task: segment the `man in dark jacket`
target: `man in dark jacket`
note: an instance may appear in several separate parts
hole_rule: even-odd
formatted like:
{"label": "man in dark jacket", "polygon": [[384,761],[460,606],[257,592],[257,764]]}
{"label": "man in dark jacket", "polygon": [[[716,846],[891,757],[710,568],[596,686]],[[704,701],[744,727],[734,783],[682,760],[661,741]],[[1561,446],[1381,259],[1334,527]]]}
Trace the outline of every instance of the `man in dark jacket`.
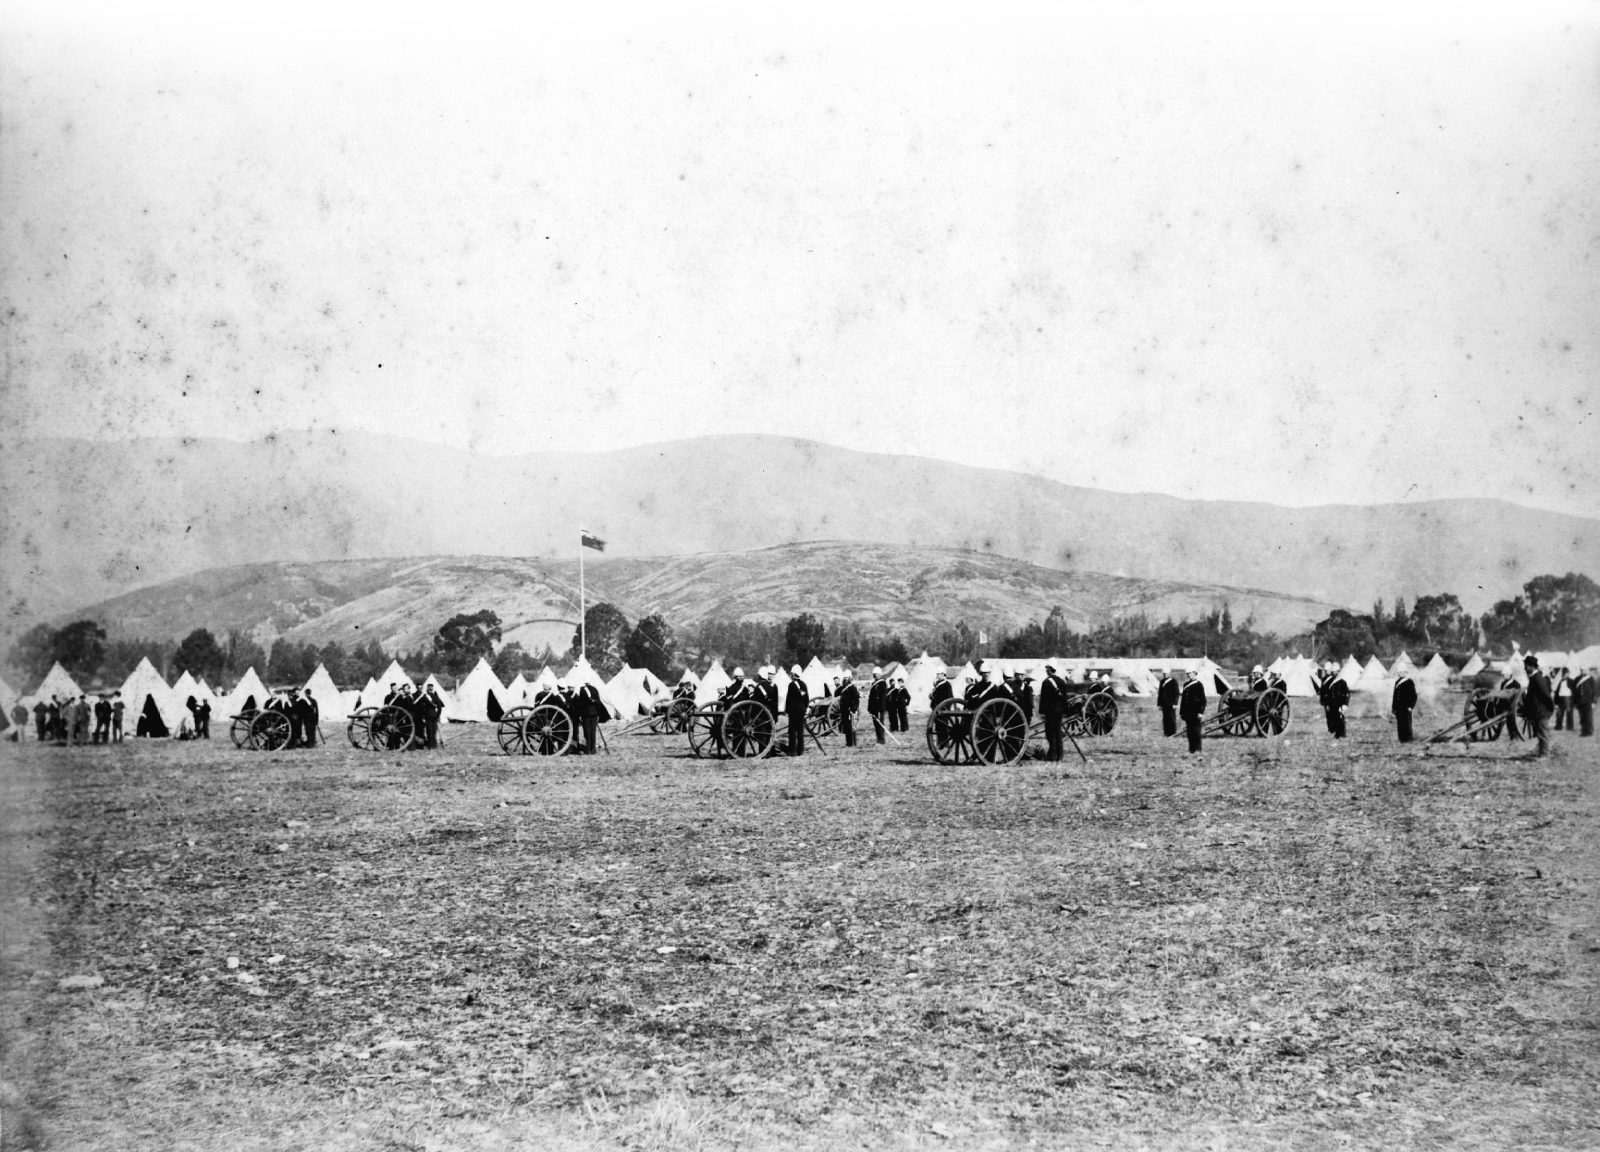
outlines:
{"label": "man in dark jacket", "polygon": [[583,683],[576,691],[574,705],[581,728],[583,744],[582,751],[588,754],[595,754],[598,723],[611,720],[611,716],[595,686],[589,683]]}
{"label": "man in dark jacket", "polygon": [[872,670],[872,677],[867,696],[867,710],[872,719],[877,743],[881,744],[885,743],[885,727],[883,718],[888,706],[888,698],[889,687],[883,676],[882,669],[875,666]]}
{"label": "man in dark jacket", "polygon": [[1189,753],[1196,754],[1202,750],[1201,730],[1207,704],[1207,697],[1199,670],[1192,670],[1180,696],[1179,713],[1184,721]]}
{"label": "man in dark jacket", "polygon": [[110,739],[111,704],[107,696],[101,693],[94,706],[95,725],[92,736],[92,742],[96,744],[108,744]]}
{"label": "man in dark jacket", "polygon": [[111,742],[116,743],[121,743],[123,739],[123,720],[125,709],[125,705],[121,697],[120,691],[114,691],[111,700],[112,709],[111,732]]}
{"label": "man in dark jacket", "polygon": [[1180,687],[1175,677],[1168,671],[1163,673],[1158,684],[1156,700],[1162,716],[1162,729],[1164,738],[1175,736],[1177,732],[1177,710],[1180,694]]}
{"label": "man in dark jacket", "polygon": [[784,708],[788,723],[787,753],[791,756],[799,756],[804,752],[805,720],[809,702],[809,694],[806,684],[801,678],[801,667],[796,663],[790,670],[790,681],[786,695]]}
{"label": "man in dark jacket", "polygon": [[1531,737],[1537,741],[1535,758],[1548,756],[1550,748],[1549,719],[1554,710],[1554,696],[1548,677],[1539,667],[1537,657],[1529,653],[1524,659],[1524,666],[1527,673],[1528,683],[1523,695],[1525,715]]}
{"label": "man in dark jacket", "polygon": [[1412,711],[1418,702],[1418,694],[1415,682],[1410,675],[1402,673],[1394,686],[1391,703],[1391,711],[1396,723],[1398,742],[1408,743],[1413,741],[1412,720]]}
{"label": "man in dark jacket", "polygon": [[1321,702],[1324,708],[1328,730],[1336,739],[1343,739],[1346,734],[1345,712],[1350,700],[1350,689],[1342,674],[1336,674],[1323,690]]}
{"label": "man in dark jacket", "polygon": [[1045,675],[1039,690],[1039,709],[1044,723],[1047,746],[1047,760],[1059,762],[1063,758],[1062,725],[1066,709],[1068,691],[1066,683],[1058,674],[1054,666],[1047,664],[1044,669]]}
{"label": "man in dark jacket", "polygon": [[902,732],[909,731],[908,711],[911,697],[903,677],[897,679],[888,694],[887,700],[890,714],[891,730]]}
{"label": "man in dark jacket", "polygon": [[1573,682],[1573,708],[1577,711],[1580,725],[1579,732],[1580,737],[1592,737],[1594,732],[1594,705],[1596,693],[1596,670],[1592,668],[1580,672]]}
{"label": "man in dark jacket", "polygon": [[856,714],[860,706],[860,693],[858,687],[854,684],[851,672],[846,671],[838,694],[839,720],[839,730],[843,736],[846,747],[856,747],[856,739],[854,726]]}
{"label": "man in dark jacket", "polygon": [[33,711],[36,733],[37,742],[44,742],[50,737],[49,724],[49,707],[41,698],[34,706]]}

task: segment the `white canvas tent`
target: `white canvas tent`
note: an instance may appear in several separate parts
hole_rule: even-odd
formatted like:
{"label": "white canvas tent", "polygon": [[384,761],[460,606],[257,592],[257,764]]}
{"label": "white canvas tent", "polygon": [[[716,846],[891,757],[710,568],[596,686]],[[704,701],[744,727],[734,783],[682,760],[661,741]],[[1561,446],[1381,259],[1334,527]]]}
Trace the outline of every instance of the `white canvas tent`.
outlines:
{"label": "white canvas tent", "polygon": [[714,661],[705,675],[701,678],[695,694],[696,704],[704,704],[715,700],[719,693],[731,682],[731,678],[719,659]]}
{"label": "white canvas tent", "polygon": [[967,685],[973,683],[979,678],[973,665],[970,661],[965,664],[950,677],[956,695],[962,695]]}
{"label": "white canvas tent", "polygon": [[640,715],[648,715],[655,701],[666,698],[669,689],[647,669],[625,666],[605,685],[605,691],[624,721]]}
{"label": "white canvas tent", "polygon": [[1353,689],[1358,686],[1363,674],[1361,666],[1351,654],[1339,669],[1336,675],[1344,680],[1347,686]]}
{"label": "white canvas tent", "polygon": [[201,702],[201,698],[198,683],[189,672],[183,671],[171,687],[172,692],[180,702],[185,704],[190,697],[194,697],[197,704]]}
{"label": "white canvas tent", "polygon": [[467,722],[488,722],[498,720],[507,707],[505,687],[498,679],[486,659],[480,657],[479,661],[457,686],[453,701],[447,701],[445,715],[448,720]]}
{"label": "white canvas tent", "polygon": [[[141,658],[139,664],[123,683],[120,689],[126,708],[124,720],[124,732],[131,735],[137,732],[141,718],[148,716],[152,724],[159,716],[160,726],[148,734],[156,737],[175,736],[186,721],[193,727],[193,716],[147,658]],[[147,711],[147,702],[154,702],[153,714]]]}
{"label": "white canvas tent", "polygon": [[529,702],[532,691],[531,686],[522,673],[519,671],[512,681],[506,685],[506,703],[508,708],[525,705]]}
{"label": "white canvas tent", "polygon": [[819,699],[823,697],[825,687],[831,695],[831,680],[829,672],[816,656],[813,656],[809,663],[802,669],[801,678],[805,684],[812,699]]}
{"label": "white canvas tent", "polygon": [[30,706],[40,700],[47,701],[56,696],[75,699],[84,693],[58,661],[53,666],[33,692],[23,700]]}
{"label": "white canvas tent", "polygon": [[1447,683],[1450,677],[1450,669],[1439,653],[1435,652],[1423,669],[1417,674],[1420,681],[1425,681],[1437,685],[1441,685]]}
{"label": "white canvas tent", "polygon": [[701,680],[691,669],[685,668],[678,681],[680,684],[686,682],[698,686]]}
{"label": "white canvas tent", "polygon": [[386,669],[382,676],[378,678],[380,684],[384,686],[386,692],[403,683],[415,687],[415,683],[412,679],[399,664],[397,660],[391,660],[391,664]]}
{"label": "white canvas tent", "polygon": [[347,717],[343,697],[324,665],[320,663],[303,686],[304,691],[316,702],[320,722],[336,722]]}
{"label": "white canvas tent", "polygon": [[1571,653],[1569,667],[1573,669],[1575,675],[1578,670],[1587,670],[1593,668],[1600,667],[1600,645],[1591,645],[1586,648]]}
{"label": "white canvas tent", "polygon": [[1362,675],[1364,679],[1368,678],[1379,680],[1388,678],[1389,673],[1381,661],[1373,653],[1362,668]]}
{"label": "white canvas tent", "polygon": [[1274,672],[1284,680],[1286,693],[1291,697],[1313,697],[1317,695],[1314,678],[1317,667],[1315,661],[1298,655],[1291,658],[1285,657],[1275,660],[1269,670]]}
{"label": "white canvas tent", "polygon": [[1401,674],[1407,674],[1415,678],[1419,671],[1405,650],[1401,652],[1390,665],[1389,674],[1393,679],[1398,679]]}
{"label": "white canvas tent", "polygon": [[357,698],[357,708],[380,707],[383,703],[388,690],[374,678],[369,677],[367,683],[360,691]]}
{"label": "white canvas tent", "polygon": [[602,701],[614,717],[618,717],[625,721],[630,718],[633,714],[623,709],[620,702],[612,696],[606,683],[585,657],[581,653],[573,666],[559,681],[562,686],[575,689],[586,684],[593,686],[599,693]]}
{"label": "white canvas tent", "polygon": [[19,701],[19,695],[4,679],[0,677],[0,718],[4,723],[0,728],[6,728],[12,723],[11,716],[12,707]]}
{"label": "white canvas tent", "polygon": [[1462,679],[1468,679],[1475,676],[1486,667],[1483,657],[1475,651],[1460,670],[1459,675]]}
{"label": "white canvas tent", "polygon": [[938,657],[929,655],[925,650],[906,666],[907,689],[911,697],[909,710],[924,711],[928,709],[930,697],[938,672],[948,672],[948,668],[944,661]]}
{"label": "white canvas tent", "polygon": [[[224,722],[244,711],[247,700],[253,697],[256,709],[262,707],[271,695],[252,666],[240,678],[231,692],[218,700],[214,707],[213,722],[220,720]],[[134,714],[130,703],[125,728],[133,722]]]}
{"label": "white canvas tent", "polygon": [[[437,693],[444,706],[447,713],[454,699],[452,693],[438,680],[436,676],[430,673],[423,683],[422,690],[425,694],[430,687]],[[507,703],[506,707],[510,708],[511,704]]]}

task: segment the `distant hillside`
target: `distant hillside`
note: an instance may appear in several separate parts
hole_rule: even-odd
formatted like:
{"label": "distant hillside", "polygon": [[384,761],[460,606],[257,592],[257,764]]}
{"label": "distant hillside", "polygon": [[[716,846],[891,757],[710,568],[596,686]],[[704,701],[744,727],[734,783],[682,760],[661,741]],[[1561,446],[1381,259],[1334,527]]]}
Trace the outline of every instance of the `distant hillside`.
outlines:
{"label": "distant hillside", "polygon": [[14,632],[33,620],[189,572],[263,562],[450,555],[572,558],[580,522],[610,541],[607,558],[732,553],[795,542],[826,540],[975,550],[1065,571],[1108,573],[1158,581],[1254,588],[1365,609],[1375,598],[1453,590],[1476,612],[1541,572],[1600,574],[1600,521],[1526,509],[1498,500],[1458,500],[1368,507],[1336,505],[1297,510],[1261,504],[1202,502],[1074,488],[1036,477],[912,457],[856,453],[812,442],[764,436],[717,436],[605,453],[540,453],[514,458],[485,457],[416,442],[363,435],[307,432],[246,444],[191,440],[96,443],[52,439],[9,446],[0,456],[0,560],[7,617],[0,630]]}
{"label": "distant hillside", "polygon": [[[613,601],[632,619],[658,611],[677,627],[708,619],[776,621],[810,610],[828,619],[855,620],[871,632],[928,635],[965,620],[971,627],[1014,629],[1061,606],[1072,628],[1082,631],[1119,616],[1142,611],[1157,619],[1195,617],[1227,603],[1238,621],[1253,615],[1261,628],[1291,634],[1326,615],[1331,605],[1252,590],[1059,571],[992,555],[960,550],[826,542],[742,552],[652,559],[615,559],[586,566],[588,597]],[[375,638],[388,650],[413,650],[428,643],[440,624],[457,612],[491,608],[501,617],[507,635],[534,651],[568,645],[578,617],[577,563],[489,557],[425,557],[394,560],[275,563],[217,569],[176,579],[63,615],[100,620],[114,636],[181,637],[194,627],[349,646]]]}

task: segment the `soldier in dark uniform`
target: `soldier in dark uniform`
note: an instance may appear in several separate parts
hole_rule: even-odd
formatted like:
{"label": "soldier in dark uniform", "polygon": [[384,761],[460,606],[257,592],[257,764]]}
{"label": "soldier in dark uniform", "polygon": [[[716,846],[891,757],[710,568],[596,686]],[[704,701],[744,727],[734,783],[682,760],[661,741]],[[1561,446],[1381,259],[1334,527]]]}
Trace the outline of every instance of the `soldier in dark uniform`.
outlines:
{"label": "soldier in dark uniform", "polygon": [[1066,682],[1058,675],[1054,666],[1046,664],[1045,677],[1039,690],[1039,705],[1044,724],[1047,744],[1047,759],[1058,762],[1063,758],[1062,725],[1066,710],[1068,691]]}
{"label": "soldier in dark uniform", "polygon": [[112,710],[111,733],[111,742],[116,743],[121,743],[123,739],[123,716],[126,709],[119,690],[112,693],[111,704]]}
{"label": "soldier in dark uniform", "polygon": [[203,739],[210,739],[209,723],[212,712],[212,706],[209,700],[202,699],[199,703],[198,707],[195,711],[196,723],[196,737]]}
{"label": "soldier in dark uniform", "polygon": [[309,691],[304,691],[296,694],[291,706],[297,715],[301,732],[302,746],[310,748],[317,745],[319,710],[317,704]]}
{"label": "soldier in dark uniform", "polygon": [[1538,742],[1534,757],[1543,757],[1548,755],[1550,748],[1549,718],[1554,710],[1554,695],[1548,677],[1539,667],[1537,657],[1529,653],[1524,659],[1528,680],[1524,695],[1524,710],[1531,737]]}
{"label": "soldier in dark uniform", "polygon": [[1177,732],[1177,710],[1180,694],[1180,688],[1176,679],[1169,671],[1164,671],[1159,679],[1156,701],[1162,716],[1162,729],[1164,737],[1174,737]]}
{"label": "soldier in dark uniform", "polygon": [[583,737],[583,753],[594,754],[596,750],[597,727],[599,723],[609,721],[612,717],[602,700],[598,690],[593,684],[584,683],[576,690],[574,702]]}
{"label": "soldier in dark uniform", "polygon": [[908,715],[910,695],[903,678],[897,678],[888,695],[888,701],[892,731],[909,732],[909,719]]}
{"label": "soldier in dark uniform", "polygon": [[1413,741],[1412,721],[1412,712],[1418,702],[1418,691],[1414,681],[1410,675],[1402,673],[1396,682],[1392,693],[1391,710],[1396,722],[1397,738],[1400,743],[1408,743]]}
{"label": "soldier in dark uniform", "polygon": [[760,688],[762,700],[773,716],[775,721],[780,712],[780,706],[778,689],[775,681],[776,671],[775,666],[767,665],[760,670],[761,680]]}
{"label": "soldier in dark uniform", "polygon": [[1267,676],[1262,665],[1258,664],[1253,667],[1249,682],[1251,690],[1258,693],[1266,691],[1270,686]]}
{"label": "soldier in dark uniform", "polygon": [[888,684],[883,678],[882,669],[875,666],[872,670],[872,677],[867,696],[867,710],[872,719],[877,743],[881,744],[885,743],[885,729],[883,716],[887,708]]}
{"label": "soldier in dark uniform", "polygon": [[953,697],[953,687],[946,672],[940,671],[935,674],[935,683],[930,693],[930,709],[936,709],[943,702]]}
{"label": "soldier in dark uniform", "polygon": [[37,742],[45,742],[49,737],[49,706],[41,699],[36,702],[33,711],[36,733]]}
{"label": "soldier in dark uniform", "polygon": [[1180,697],[1179,712],[1184,721],[1188,744],[1188,749],[1191,754],[1199,753],[1202,749],[1201,730],[1207,704],[1206,692],[1198,670],[1191,670]]}
{"label": "soldier in dark uniform", "polygon": [[98,698],[94,706],[95,725],[92,736],[92,742],[96,744],[108,744],[110,740],[111,707],[109,699],[102,693]]}
{"label": "soldier in dark uniform", "polygon": [[1015,681],[1014,694],[1023,711],[1025,722],[1031,725],[1033,719],[1035,698],[1031,679],[1026,675],[1018,674]]}
{"label": "soldier in dark uniform", "polygon": [[809,703],[809,692],[801,676],[801,667],[797,664],[790,669],[790,682],[787,690],[784,707],[788,723],[788,736],[787,751],[790,756],[800,756],[804,751],[805,719]]}
{"label": "soldier in dark uniform", "polygon": [[304,713],[298,689],[290,688],[285,696],[274,698],[279,701],[282,712],[289,718],[290,734],[287,747],[291,749],[302,747],[305,743],[305,735],[303,725]]}
{"label": "soldier in dark uniform", "polygon": [[1335,675],[1327,685],[1322,695],[1322,702],[1329,732],[1337,739],[1343,739],[1346,734],[1345,712],[1350,700],[1350,689],[1342,674]]}
{"label": "soldier in dark uniform", "polygon": [[426,748],[438,748],[438,741],[439,726],[444,708],[444,703],[438,692],[436,686],[430,683],[426,690],[427,720],[427,729]]}
{"label": "soldier in dark uniform", "polygon": [[1594,704],[1596,692],[1595,668],[1581,671],[1573,683],[1573,706],[1579,717],[1579,737],[1592,737],[1594,732]]}
{"label": "soldier in dark uniform", "polygon": [[845,671],[838,695],[839,705],[839,730],[843,736],[846,747],[856,747],[855,718],[860,706],[860,693],[858,687],[854,684],[851,672]]}

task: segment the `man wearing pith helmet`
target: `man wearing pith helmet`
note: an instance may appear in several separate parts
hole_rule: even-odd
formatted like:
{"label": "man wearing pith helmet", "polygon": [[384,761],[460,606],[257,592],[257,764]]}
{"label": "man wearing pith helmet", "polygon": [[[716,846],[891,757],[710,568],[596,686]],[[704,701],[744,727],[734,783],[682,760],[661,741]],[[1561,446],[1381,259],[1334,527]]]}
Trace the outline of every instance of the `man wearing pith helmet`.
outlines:
{"label": "man wearing pith helmet", "polygon": [[790,669],[790,680],[785,701],[785,711],[788,722],[788,738],[787,751],[790,756],[800,756],[804,750],[804,723],[809,701],[809,692],[801,676],[802,669],[796,664]]}

